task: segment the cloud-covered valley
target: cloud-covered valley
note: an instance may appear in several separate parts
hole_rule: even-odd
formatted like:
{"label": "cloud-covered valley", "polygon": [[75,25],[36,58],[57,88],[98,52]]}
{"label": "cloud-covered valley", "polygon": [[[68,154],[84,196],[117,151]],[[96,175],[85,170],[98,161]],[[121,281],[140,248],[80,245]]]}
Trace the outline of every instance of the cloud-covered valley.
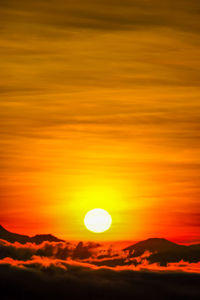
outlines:
{"label": "cloud-covered valley", "polygon": [[200,271],[200,245],[188,245],[190,246],[179,245],[164,239],[156,238],[147,240],[132,244],[125,248],[123,244],[117,244],[86,242],[69,242],[58,239],[51,235],[38,235],[30,237],[12,233],[8,231],[1,226],[0,231],[0,288],[4,298],[9,300],[24,299],[45,299],[65,298],[76,299],[82,297],[86,299],[121,299],[125,297],[127,299],[134,297],[144,299],[148,296],[148,299],[175,299],[198,299],[200,295],[199,287]]}
{"label": "cloud-covered valley", "polygon": [[[13,300],[20,299],[59,299],[63,298],[69,299],[121,299],[126,298],[147,299],[199,299],[200,294],[199,287],[200,274],[198,274],[200,265],[199,263],[193,263],[182,262],[170,264],[166,267],[161,267],[157,264],[150,265],[145,259],[141,258],[141,262],[138,266],[128,265],[113,267],[104,266],[98,267],[91,262],[87,263],[80,260],[65,259],[58,259],[54,257],[32,255],[31,259],[21,260],[6,257],[0,260],[0,287],[5,299]],[[13,253],[18,253],[23,257],[22,253],[33,252],[43,251],[51,246],[46,243],[36,248],[24,246],[20,248],[17,244],[12,249]],[[57,249],[62,245],[55,245],[52,247]]]}

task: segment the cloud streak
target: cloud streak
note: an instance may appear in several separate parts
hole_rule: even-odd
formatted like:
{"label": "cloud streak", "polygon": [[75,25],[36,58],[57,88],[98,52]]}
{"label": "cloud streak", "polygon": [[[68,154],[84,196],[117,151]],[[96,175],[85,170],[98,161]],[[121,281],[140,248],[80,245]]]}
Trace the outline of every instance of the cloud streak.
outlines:
{"label": "cloud streak", "polygon": [[[126,0],[122,2],[110,0],[108,1],[100,1],[96,0],[92,3],[89,1],[82,1],[80,0],[75,3],[71,1],[66,2],[62,0],[57,1],[56,6],[53,1],[49,3],[42,1],[36,1],[27,3],[23,0],[19,1],[12,0],[3,3],[4,13],[9,17],[21,18],[25,22],[35,22],[37,17],[37,24],[41,26],[48,27],[52,30],[56,29],[61,31],[65,28],[73,28],[97,30],[132,30],[138,28],[167,26],[176,27],[183,30],[194,30],[198,31],[199,27],[198,17],[199,9],[199,3],[197,0],[187,1],[174,1],[168,0],[164,3],[161,4],[159,0],[153,0],[150,2],[144,1],[132,1]],[[180,21],[179,16],[183,16]],[[193,19],[189,18],[192,14]]]}

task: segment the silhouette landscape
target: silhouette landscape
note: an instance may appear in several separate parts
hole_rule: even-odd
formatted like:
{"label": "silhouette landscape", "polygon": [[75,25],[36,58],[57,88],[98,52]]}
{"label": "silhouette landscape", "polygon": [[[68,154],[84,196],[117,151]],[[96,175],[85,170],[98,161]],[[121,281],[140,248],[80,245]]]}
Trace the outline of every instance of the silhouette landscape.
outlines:
{"label": "silhouette landscape", "polygon": [[0,55],[1,59],[0,110],[0,299],[7,300],[200,300],[200,54],[200,0],[0,0]]}
{"label": "silhouette landscape", "polygon": [[[162,238],[152,238],[136,243],[124,248],[118,247],[114,247],[114,243],[109,244],[90,242],[80,242],[76,243],[60,239],[50,234],[41,234],[31,237],[10,232],[0,225],[0,282],[1,292],[5,295],[4,299],[21,299],[25,298],[34,299],[38,294],[40,298],[45,297],[52,300],[57,295],[61,297],[70,297],[70,299],[76,299],[79,297],[89,297],[89,299],[121,299],[121,297],[139,297],[143,300],[146,296],[151,299],[158,296],[158,299],[180,299],[198,299],[200,295],[199,286],[200,274],[200,244],[188,245],[179,245]],[[8,288],[12,285],[12,289]]]}

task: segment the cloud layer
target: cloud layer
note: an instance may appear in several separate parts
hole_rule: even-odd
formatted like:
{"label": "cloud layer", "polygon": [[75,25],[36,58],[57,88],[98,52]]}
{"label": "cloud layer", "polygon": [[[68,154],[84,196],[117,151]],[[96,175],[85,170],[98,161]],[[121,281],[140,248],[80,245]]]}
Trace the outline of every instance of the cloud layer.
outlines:
{"label": "cloud layer", "polygon": [[196,299],[200,296],[199,285],[200,275],[193,272],[195,269],[193,265],[193,271],[188,267],[187,271],[192,273],[182,272],[182,268],[189,264],[183,262],[169,267],[164,269],[154,265],[148,272],[148,265],[141,266],[141,268],[112,268],[104,267],[98,268],[89,264],[68,260],[63,260],[37,256],[33,256],[30,260],[23,261],[7,258],[0,260],[0,284],[1,292],[6,300],[31,299],[46,299],[64,298],[77,299],[81,297],[92,299],[119,299],[133,297],[144,299],[148,298],[152,299],[156,297],[159,299],[171,299],[175,297],[177,299]]}
{"label": "cloud layer", "polygon": [[[51,235],[39,235],[35,237],[40,237],[40,244],[36,238],[34,242],[9,242],[10,238],[19,240],[20,235],[11,233],[1,226],[1,234],[5,236],[8,240],[0,239],[0,290],[5,300],[32,299],[40,299],[49,298],[47,299],[64,298],[77,299],[81,297],[92,299],[118,299],[134,297],[142,299],[150,298],[167,299],[197,299],[200,295],[199,285],[200,273],[200,245],[179,245],[164,239],[155,238],[139,242],[131,245],[125,248],[124,244],[119,243],[115,244],[89,242],[85,243],[81,242],[78,243],[62,241]],[[52,239],[57,241],[47,241],[46,238]],[[34,238],[25,237],[30,240]]]}
{"label": "cloud layer", "polygon": [[[65,264],[68,263],[74,265],[88,266],[93,269],[106,268],[116,270],[135,270],[176,271],[181,271],[195,273],[200,273],[200,259],[198,255],[199,247],[198,245],[193,251],[184,249],[185,250],[179,250],[179,254],[175,250],[175,257],[171,252],[167,251],[159,253],[159,250],[151,252],[143,249],[140,254],[134,251],[130,252],[127,250],[117,249],[113,249],[111,245],[106,245],[108,246],[92,243],[81,243],[75,244],[63,242],[44,242],[39,245],[32,243],[28,243],[23,245],[18,243],[10,243],[4,240],[0,240],[0,264],[9,263],[18,266],[24,267],[35,262],[48,265],[53,264],[58,264],[65,269]],[[163,265],[163,257],[165,257],[165,262]]]}

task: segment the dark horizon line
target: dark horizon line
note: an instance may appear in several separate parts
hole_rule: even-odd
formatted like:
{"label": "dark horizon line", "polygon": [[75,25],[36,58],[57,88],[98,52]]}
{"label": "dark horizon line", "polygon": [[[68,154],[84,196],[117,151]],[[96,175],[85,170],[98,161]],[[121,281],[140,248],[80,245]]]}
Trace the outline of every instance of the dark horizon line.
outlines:
{"label": "dark horizon line", "polygon": [[[169,239],[162,236],[163,237],[150,237],[138,240],[111,240],[101,241],[94,239],[96,240],[81,240],[81,241],[85,243],[89,242],[93,242],[101,244],[114,243],[131,243],[132,246],[134,244],[132,243],[137,243],[149,240],[156,240],[156,239],[168,241],[175,244],[180,245],[186,245],[184,246],[191,245],[196,245],[200,244],[200,239],[195,242],[182,242],[178,241],[178,242],[174,239]],[[27,235],[25,234],[21,234],[7,230],[5,227],[0,224],[0,230],[3,230],[11,234],[20,236],[26,238],[30,238],[30,239],[34,238],[45,237],[50,237],[54,238],[58,240],[58,242],[80,242],[80,240],[81,239],[71,240],[73,239],[66,240],[68,239],[61,239],[54,235],[50,233],[36,234],[32,236]],[[1,240],[1,236],[0,238]]]}

